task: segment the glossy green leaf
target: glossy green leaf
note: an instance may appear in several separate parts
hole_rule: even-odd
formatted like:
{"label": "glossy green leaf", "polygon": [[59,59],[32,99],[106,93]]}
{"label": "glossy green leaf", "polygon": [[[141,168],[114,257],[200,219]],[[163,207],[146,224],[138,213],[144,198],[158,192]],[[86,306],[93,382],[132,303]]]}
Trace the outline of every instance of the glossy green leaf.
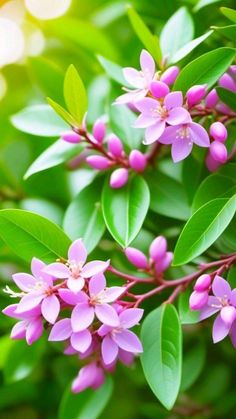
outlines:
{"label": "glossy green leaf", "polygon": [[1,347],[0,356],[0,368],[1,370],[4,366],[6,362],[6,360],[11,349],[14,344],[14,341],[9,338],[9,335],[5,335],[0,337],[0,349]]}
{"label": "glossy green leaf", "polygon": [[227,69],[233,60],[235,56],[235,49],[230,48],[226,47],[222,47],[209,52],[199,57],[185,66],[177,78],[174,85],[174,90],[181,90],[184,94],[191,86],[199,84],[207,84],[208,88],[212,86]]}
{"label": "glossy green leaf", "polygon": [[188,158],[183,161],[182,172],[182,181],[185,191],[187,195],[189,204],[191,204],[195,195],[197,189],[199,185],[202,171],[203,171],[204,163],[203,161],[199,161],[191,154]]}
{"label": "glossy green leaf", "polygon": [[123,75],[122,68],[117,64],[101,56],[99,56],[97,57],[101,65],[106,72],[110,78],[114,80],[123,86],[125,86],[127,85],[127,81],[125,79]]}
{"label": "glossy green leaf", "polygon": [[191,295],[192,290],[188,289],[187,290],[181,293],[178,300],[178,308],[179,316],[181,324],[194,324],[199,322],[199,311],[196,311],[190,310],[189,303],[190,293]]}
{"label": "glossy green leaf", "polygon": [[34,174],[48,169],[59,165],[65,162],[80,153],[82,149],[81,145],[68,143],[62,140],[58,140],[43,152],[32,164],[24,175],[24,179],[27,179]]}
{"label": "glossy green leaf", "polygon": [[234,216],[236,209],[236,194],[232,198],[228,199],[221,198],[213,200],[204,205],[194,213],[185,226],[177,242],[174,253],[174,259],[173,263],[175,266],[184,264],[192,260],[201,254],[211,246],[224,231]]}
{"label": "glossy green leaf", "polygon": [[187,196],[181,184],[175,180],[159,172],[152,172],[147,177],[148,182],[151,192],[152,190],[150,206],[151,210],[159,214],[169,217],[181,220],[187,220],[190,214],[190,209],[188,203]]}
{"label": "glossy green leaf", "polygon": [[195,12],[196,12],[203,8],[204,7],[205,7],[214,3],[216,3],[220,1],[221,0],[199,0],[193,10]]}
{"label": "glossy green leaf", "polygon": [[235,23],[236,23],[236,10],[229,8],[225,7],[221,7],[220,10],[228,19]]}
{"label": "glossy green leaf", "polygon": [[20,202],[19,207],[24,210],[33,212],[47,218],[57,224],[60,225],[62,224],[63,215],[63,211],[61,207],[55,203],[42,198],[25,198]]}
{"label": "glossy green leaf", "polygon": [[76,394],[71,393],[71,388],[67,389],[64,394],[59,408],[59,412],[58,419],[96,419],[99,417],[109,401],[112,394],[113,389],[113,385],[111,377],[107,377],[104,385],[95,391],[91,389],[88,389],[80,393]]}
{"label": "glossy green leaf", "polygon": [[199,45],[207,39],[213,32],[213,30],[211,30],[200,36],[198,37],[189,42],[173,54],[171,58],[170,59],[170,63],[174,64],[175,63],[176,63],[185,57],[189,54]]}
{"label": "glossy green leaf", "polygon": [[141,331],[141,339],[144,347],[144,351],[141,357],[141,361],[145,376],[148,383],[154,393],[159,400],[169,411],[173,406],[177,398],[181,382],[182,362],[182,333],[177,311],[173,305],[169,304],[164,304],[150,313],[146,318],[143,323]]}
{"label": "glossy green leaf", "polygon": [[180,389],[182,392],[187,390],[193,385],[200,375],[204,367],[205,362],[206,358],[206,352],[204,344],[198,343],[189,351],[186,353],[183,359],[183,372],[182,376],[181,387]]}
{"label": "glossy green leaf", "polygon": [[133,127],[134,122],[136,119],[136,115],[128,107],[119,105],[120,106],[110,106],[110,121],[111,127],[115,134],[122,140],[124,144],[128,146],[131,150],[134,149],[140,148],[141,143],[144,137],[144,133],[142,129],[137,129]]}
{"label": "glossy green leaf", "polygon": [[83,119],[88,107],[87,94],[83,83],[76,69],[73,65],[70,65],[66,73],[64,81],[64,95],[66,104],[69,111],[79,125],[82,123]]}
{"label": "glossy green leaf", "polygon": [[101,238],[105,230],[105,225],[102,213],[101,205],[102,179],[98,179],[84,189],[76,196],[67,209],[65,215],[63,225],[65,231],[72,240],[82,237],[88,252],[90,252],[94,249]]}
{"label": "glossy green leaf", "polygon": [[[219,97],[220,97],[221,101],[227,105],[235,112],[236,112],[236,93],[233,92],[229,90],[225,89],[221,87],[217,87],[216,89]],[[236,24],[235,27],[236,29]],[[234,34],[236,35],[236,33]],[[236,36],[235,37],[236,40]]]}
{"label": "glossy green leaf", "polygon": [[128,16],[134,30],[136,34],[142,43],[145,47],[150,53],[156,61],[157,63],[160,62],[162,56],[158,38],[150,32],[149,28],[146,25],[137,13],[133,8],[129,6],[127,9]]}
{"label": "glossy green leaf", "polygon": [[62,121],[48,105],[35,105],[24,109],[11,117],[11,121],[14,126],[21,131],[25,132],[25,133],[43,137],[54,137],[60,135],[60,133],[68,129],[67,125]]}
{"label": "glossy green leaf", "polygon": [[150,197],[149,189],[144,179],[140,176],[136,176],[129,180],[128,184],[119,189],[112,189],[107,181],[105,184],[102,195],[102,207],[104,219],[107,227],[114,239],[123,247],[127,247],[132,242],[139,232],[141,228],[147,213],[149,207]]}
{"label": "glossy green leaf", "polygon": [[235,43],[236,41],[236,25],[229,25],[231,26],[226,26],[222,27],[212,26],[213,29],[218,33],[222,35],[228,39]]}
{"label": "glossy green leaf", "polygon": [[189,42],[193,39],[194,31],[194,26],[192,18],[187,8],[186,7],[182,7],[174,13],[166,23],[161,33],[160,38],[160,43],[163,56],[167,56],[168,62],[171,57]]}
{"label": "glossy green leaf", "polygon": [[[59,104],[55,102],[55,101],[48,97],[47,100],[47,101],[50,106],[55,112],[58,115],[68,124],[75,127],[78,125],[75,119],[72,115]],[[68,127],[66,124],[66,129],[68,129]],[[65,132],[65,129],[64,130]]]}
{"label": "glossy green leaf", "polygon": [[66,257],[68,248],[71,242],[65,233],[54,223],[41,216],[31,212],[18,209],[8,209],[0,211],[0,236],[9,247],[20,257],[29,263],[34,256],[46,262],[51,262],[60,257]]}

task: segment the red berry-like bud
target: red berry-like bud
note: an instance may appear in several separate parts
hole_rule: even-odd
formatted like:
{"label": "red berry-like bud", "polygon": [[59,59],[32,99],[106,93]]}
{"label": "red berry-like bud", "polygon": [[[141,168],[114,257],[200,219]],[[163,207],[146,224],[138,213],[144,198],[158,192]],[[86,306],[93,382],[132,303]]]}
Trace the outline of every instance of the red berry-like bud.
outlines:
{"label": "red berry-like bud", "polygon": [[115,157],[121,157],[123,152],[123,145],[121,141],[115,134],[111,134],[108,139],[108,149],[111,154]]}
{"label": "red berry-like bud", "polygon": [[145,155],[138,150],[132,150],[129,156],[129,161],[130,167],[134,170],[138,172],[143,172],[145,169],[147,164],[147,160]]}
{"label": "red berry-like bud", "polygon": [[171,66],[161,75],[160,80],[168,85],[172,85],[175,81],[178,75],[180,70],[179,69],[177,66]]}
{"label": "red berry-like bud", "polygon": [[163,259],[165,256],[167,249],[167,242],[164,236],[159,236],[155,238],[151,244],[149,250],[150,258],[154,261],[156,262]]}
{"label": "red berry-like bud", "polygon": [[87,156],[86,160],[89,165],[93,168],[99,170],[103,170],[107,169],[110,165],[110,162],[108,158],[102,156],[96,155],[92,155],[88,157]]}
{"label": "red berry-like bud", "polygon": [[94,123],[93,128],[93,135],[96,141],[101,144],[103,142],[105,135],[106,131],[106,127],[104,123],[101,119],[99,119]]}
{"label": "red berry-like bud", "polygon": [[227,149],[224,144],[218,141],[213,141],[210,146],[210,153],[213,158],[213,159],[222,164],[226,162],[227,160]]}
{"label": "red berry-like bud", "polygon": [[206,93],[206,89],[207,85],[197,85],[193,86],[188,90],[186,94],[187,100],[189,106],[192,106],[200,102],[204,97]]}
{"label": "red berry-like bud", "polygon": [[150,87],[150,91],[155,98],[157,99],[165,97],[169,92],[170,90],[167,84],[161,81],[155,80],[151,82]]}
{"label": "red berry-like bud", "polygon": [[62,133],[61,133],[60,137],[65,141],[71,143],[78,143],[82,140],[81,139],[80,135],[79,135],[73,131],[67,131]]}
{"label": "red berry-like bud", "polygon": [[110,186],[115,189],[121,188],[122,187],[127,183],[128,179],[128,170],[124,168],[118,168],[120,169],[116,169],[111,175],[110,180]]}
{"label": "red berry-like bud", "polygon": [[208,299],[208,292],[206,291],[201,292],[195,291],[191,294],[189,301],[189,305],[191,310],[199,310],[204,307],[207,303]]}
{"label": "red berry-like bud", "polygon": [[210,134],[214,139],[215,140],[222,142],[225,142],[226,140],[228,135],[226,127],[220,122],[214,122],[210,127]]}
{"label": "red berry-like bud", "polygon": [[146,269],[148,266],[148,262],[146,257],[144,253],[137,249],[132,247],[129,247],[125,249],[125,254],[130,263],[140,269]]}
{"label": "red berry-like bud", "polygon": [[211,276],[207,274],[202,274],[197,280],[194,287],[194,290],[200,292],[208,290],[208,289],[211,284]]}

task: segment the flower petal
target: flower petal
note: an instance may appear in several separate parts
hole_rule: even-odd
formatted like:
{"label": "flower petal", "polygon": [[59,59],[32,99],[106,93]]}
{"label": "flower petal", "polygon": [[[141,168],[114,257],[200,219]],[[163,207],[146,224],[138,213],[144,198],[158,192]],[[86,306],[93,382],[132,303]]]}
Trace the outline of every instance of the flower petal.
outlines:
{"label": "flower petal", "polygon": [[73,332],[79,332],[86,329],[90,326],[93,321],[94,317],[94,308],[88,305],[90,304],[86,303],[80,303],[73,309],[72,313],[71,320]]}
{"label": "flower petal", "polygon": [[109,365],[113,363],[116,359],[118,355],[118,352],[119,350],[117,345],[112,338],[108,335],[103,339],[101,347],[102,358],[105,365]]}
{"label": "flower petal", "polygon": [[145,87],[145,82],[144,78],[139,71],[131,67],[125,67],[127,68],[123,68],[123,73],[124,77],[128,83],[136,88],[141,88],[141,89]]}
{"label": "flower petal", "polygon": [[54,324],[59,314],[60,310],[60,304],[58,298],[54,295],[50,295],[43,299],[41,307],[42,314],[43,316],[49,323]]}
{"label": "flower petal", "polygon": [[143,89],[141,90],[135,90],[131,92],[127,93],[124,94],[118,97],[114,103],[114,105],[119,105],[131,103],[134,103],[143,99],[146,95],[148,91],[147,89]]}
{"label": "flower petal", "polygon": [[103,323],[109,326],[115,327],[119,326],[119,318],[117,313],[113,307],[107,304],[97,304],[95,307],[95,313],[98,319]]}
{"label": "flower petal", "polygon": [[218,315],[215,320],[213,326],[212,334],[213,338],[213,342],[216,343],[222,340],[228,335],[230,328],[230,326],[225,324],[225,322],[221,319],[220,315]]}
{"label": "flower petal", "polygon": [[189,140],[180,138],[174,142],[173,142],[171,151],[172,157],[174,162],[178,162],[186,158],[191,152],[193,147],[193,143]]}
{"label": "flower petal", "polygon": [[176,142],[177,132],[181,127],[181,125],[176,125],[178,126],[171,126],[167,127],[161,136],[158,140],[161,144],[172,144],[175,140]]}
{"label": "flower petal", "polygon": [[67,339],[71,336],[72,332],[71,321],[69,318],[65,318],[61,320],[60,320],[56,323],[54,325],[51,330],[48,340],[51,341],[63,341]]}
{"label": "flower petal", "polygon": [[69,269],[66,265],[62,263],[57,262],[49,265],[44,268],[43,271],[44,272],[48,274],[53,276],[54,278],[63,279],[69,278],[70,274],[70,270]]}
{"label": "flower petal", "polygon": [[58,290],[59,295],[62,300],[68,304],[71,305],[75,306],[76,304],[88,301],[88,297],[84,292],[80,292],[76,294],[72,291],[70,289],[62,288]]}
{"label": "flower petal", "polygon": [[85,263],[85,262],[87,258],[87,251],[83,243],[82,239],[77,239],[79,240],[74,241],[69,248],[68,255],[69,261],[72,262],[81,263]]}
{"label": "flower petal", "polygon": [[108,267],[110,263],[110,261],[105,261],[107,262],[101,261],[100,261],[94,260],[96,261],[88,262],[83,268],[81,274],[84,278],[90,278],[95,275],[101,273],[103,273]]}
{"label": "flower petal", "polygon": [[111,332],[113,328],[110,326],[108,326],[104,324],[97,330],[98,335],[102,337],[106,336],[107,334]]}
{"label": "flower petal", "polygon": [[118,357],[121,362],[126,365],[129,366],[133,363],[134,359],[134,354],[130,352],[128,352],[120,348],[119,347],[119,352]]}
{"label": "flower petal", "polygon": [[212,286],[212,290],[215,296],[218,297],[222,298],[226,298],[230,299],[231,295],[231,288],[228,282],[223,278],[217,275],[216,275],[213,281]]}
{"label": "flower petal", "polygon": [[16,310],[16,314],[26,312],[32,309],[37,307],[41,302],[43,300],[44,296],[42,292],[37,292],[39,293],[34,292],[36,293],[30,293],[23,297],[20,301]]}
{"label": "flower petal", "polygon": [[157,100],[150,98],[143,98],[145,99],[141,100],[135,104],[136,108],[142,113],[147,116],[150,117],[152,116],[155,117],[155,111],[160,105],[160,104]]}
{"label": "flower petal", "polygon": [[145,140],[142,142],[147,145],[148,145],[158,140],[163,133],[165,129],[165,122],[161,120],[157,120],[157,121],[155,124],[155,125],[148,127],[145,132]]}
{"label": "flower petal", "polygon": [[27,327],[26,332],[26,342],[29,344],[27,345],[31,345],[41,337],[43,333],[43,323],[41,318],[37,318],[33,320],[32,320]]}
{"label": "flower petal", "polygon": [[123,328],[128,329],[138,324],[143,315],[144,311],[143,309],[135,308],[130,308],[132,309],[127,309],[121,312],[120,316],[119,314],[120,323]]}
{"label": "flower petal", "polygon": [[236,306],[236,289],[233,289],[231,293],[230,302],[235,308]]}
{"label": "flower petal", "polygon": [[176,107],[182,107],[183,101],[183,97],[182,92],[178,91],[169,93],[165,96],[164,103],[164,104],[168,110],[169,110]]}
{"label": "flower petal", "polygon": [[31,292],[34,288],[36,284],[36,280],[32,275],[25,273],[17,273],[12,276],[12,277],[15,283],[22,291],[27,292]]}
{"label": "flower petal", "polygon": [[105,289],[106,285],[106,280],[104,275],[102,274],[97,274],[90,279],[89,284],[89,291],[90,297],[96,296],[98,294]]}
{"label": "flower petal", "polygon": [[230,330],[230,338],[232,343],[235,348],[236,348],[236,322],[234,322]]}
{"label": "flower petal", "polygon": [[209,295],[207,305],[202,308],[200,312],[199,320],[201,321],[206,319],[207,318],[208,318],[219,311],[221,308],[221,304],[220,306],[219,301],[216,297],[210,296]]}
{"label": "flower petal", "polygon": [[71,338],[71,344],[73,348],[82,353],[86,352],[90,346],[92,342],[92,336],[89,330],[85,329],[85,330],[76,333],[72,333]]}
{"label": "flower petal", "polygon": [[143,49],[140,55],[140,64],[142,71],[144,74],[146,80],[150,82],[154,76],[155,72],[155,62],[153,58],[149,52]]}
{"label": "flower petal", "polygon": [[13,326],[13,327],[10,335],[11,339],[24,339],[26,335],[26,330],[28,323],[25,321],[21,321],[17,323]]}
{"label": "flower petal", "polygon": [[113,339],[121,349],[123,349],[129,352],[135,353],[139,353],[143,352],[142,344],[141,343],[138,337],[132,332],[125,329],[121,331],[113,334]]}
{"label": "flower petal", "polygon": [[231,327],[231,326],[234,321],[236,317],[236,308],[232,306],[226,306],[221,309],[220,314],[221,318],[227,326]]}
{"label": "flower petal", "polygon": [[43,270],[46,266],[46,264],[39,259],[34,257],[32,260],[31,265],[31,270],[34,277],[41,281],[43,281],[42,280],[48,284],[48,286],[52,286],[53,284],[53,278],[49,275],[44,272],[43,271]]}
{"label": "flower petal", "polygon": [[67,281],[67,285],[70,290],[75,294],[82,290],[85,284],[85,282],[84,278],[81,277],[77,278],[70,277]]}
{"label": "flower petal", "polygon": [[136,120],[133,125],[136,128],[146,128],[155,124],[156,122],[156,118],[142,114],[140,114],[138,118]]}
{"label": "flower petal", "polygon": [[105,289],[102,295],[102,302],[105,303],[110,303],[116,301],[125,291],[125,287],[121,287],[115,286],[114,287],[110,287]]}
{"label": "flower petal", "polygon": [[204,147],[208,147],[210,146],[210,142],[208,134],[204,127],[203,128],[200,124],[192,122],[192,123],[189,124],[189,129],[192,141],[199,146]]}
{"label": "flower petal", "polygon": [[166,118],[166,122],[171,125],[177,125],[185,123],[187,123],[191,120],[190,117],[189,113],[186,109],[179,107],[178,107],[171,109],[168,113],[168,117]]}

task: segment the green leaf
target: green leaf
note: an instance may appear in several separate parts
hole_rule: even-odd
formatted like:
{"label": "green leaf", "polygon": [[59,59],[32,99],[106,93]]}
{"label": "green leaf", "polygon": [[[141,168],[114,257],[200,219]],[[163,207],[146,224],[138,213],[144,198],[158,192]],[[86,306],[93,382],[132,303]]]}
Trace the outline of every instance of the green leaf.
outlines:
{"label": "green leaf", "polygon": [[155,174],[153,172],[147,176],[148,184],[152,192],[150,206],[151,210],[159,214],[169,217],[181,220],[187,220],[190,214],[190,209],[188,203],[187,196],[181,184],[175,180],[161,173],[156,171]]}
{"label": "green leaf", "polygon": [[212,26],[212,27],[216,32],[222,35],[228,39],[234,42],[235,44],[236,40],[236,25],[231,25],[229,26],[220,27]]}
{"label": "green leaf", "polygon": [[182,7],[174,13],[166,23],[161,33],[160,38],[160,43],[163,56],[167,56],[168,62],[171,57],[189,42],[193,39],[194,31],[194,26],[192,18],[186,7]]}
{"label": "green leaf", "polygon": [[60,133],[68,129],[67,125],[62,121],[48,105],[35,105],[24,109],[11,117],[11,121],[14,126],[21,131],[26,133],[43,137],[54,137],[60,135]]}
{"label": "green leaf", "polygon": [[206,357],[206,352],[205,347],[202,343],[198,343],[188,352],[184,355],[183,362],[183,371],[181,385],[181,389],[180,387],[181,392],[183,392],[187,390],[193,385],[200,375],[203,369],[205,363]]}
{"label": "green leaf", "polygon": [[79,125],[81,125],[85,114],[87,110],[88,104],[86,91],[83,83],[76,69],[73,65],[70,65],[66,73],[64,81],[64,93],[65,101],[69,111]]}
{"label": "green leaf", "polygon": [[42,198],[26,198],[21,201],[20,202],[19,207],[24,210],[33,212],[43,216],[43,217],[47,218],[55,223],[59,225],[61,225],[63,217],[63,211],[61,207],[55,203]]}
{"label": "green leaf", "polygon": [[203,8],[204,7],[220,1],[222,0],[199,0],[193,10],[195,12],[196,12]]}
{"label": "green leaf", "polygon": [[172,55],[171,60],[170,58],[170,63],[174,64],[175,63],[176,63],[182,59],[190,53],[199,45],[207,39],[213,32],[213,30],[208,31],[208,32],[197,38],[196,38],[189,42]]}
{"label": "green leaf", "polygon": [[105,184],[102,195],[102,207],[104,219],[107,227],[113,237],[122,247],[126,247],[134,240],[141,228],[149,207],[150,197],[150,193],[147,184],[141,176],[135,176],[129,180],[128,184],[119,189],[112,189],[107,181]]}
{"label": "green leaf", "polygon": [[32,164],[24,175],[24,179],[28,179],[32,175],[53,167],[57,166],[65,162],[80,153],[82,149],[81,145],[68,143],[60,139],[59,139],[42,153]]}
{"label": "green leaf", "polygon": [[182,182],[186,193],[188,197],[188,202],[191,204],[195,195],[197,188],[198,188],[201,175],[203,168],[203,162],[201,161],[197,161],[192,154],[188,158],[183,161],[182,172]]}
{"label": "green leaf", "polygon": [[105,226],[102,214],[101,203],[101,197],[102,183],[100,177],[93,182],[93,183],[82,190],[71,203],[67,209],[65,215],[63,225],[65,231],[72,240],[82,237],[88,252],[90,252],[94,249],[101,238],[105,230]]}
{"label": "green leaf", "polygon": [[64,394],[59,408],[59,412],[58,419],[96,419],[99,417],[106,406],[112,394],[113,388],[113,384],[111,378],[107,377],[106,381],[103,386],[96,390],[88,389],[82,392],[74,395],[69,387]]}
{"label": "green leaf", "polygon": [[129,19],[136,34],[142,43],[145,47],[150,53],[156,61],[158,63],[159,63],[162,57],[162,55],[160,47],[158,38],[150,32],[150,31],[146,25],[134,9],[130,6],[128,6],[127,11]]}
{"label": "green leaf", "polygon": [[10,339],[9,335],[5,335],[0,337],[0,345],[1,349],[0,354],[0,369],[2,369],[6,363],[6,360],[9,353],[11,349],[14,344],[14,340]]}
{"label": "green leaf", "polygon": [[123,75],[122,68],[117,64],[103,57],[98,55],[97,57],[101,65],[106,72],[110,78],[114,80],[123,86],[125,86],[127,85],[127,81],[125,79]]}
{"label": "green leaf", "polygon": [[221,7],[220,10],[228,19],[235,23],[236,23],[236,10],[225,7]]}
{"label": "green leaf", "polygon": [[[227,105],[234,111],[236,112],[236,93],[233,92],[229,90],[225,89],[221,87],[217,87],[216,89],[219,97],[220,97],[221,101]],[[236,29],[236,24],[235,27]],[[235,34],[236,35],[236,31]],[[236,40],[236,36],[235,37]]]}
{"label": "green leaf", "polygon": [[219,174],[213,174],[204,179],[200,185],[195,195],[192,206],[192,212],[196,211],[202,206],[208,202],[214,199],[219,198],[229,198],[236,193],[236,181],[229,177]]}
{"label": "green leaf", "polygon": [[234,215],[236,210],[236,194],[231,199],[225,199],[221,198],[210,201],[194,213],[185,226],[178,240],[175,248],[173,265],[176,266],[181,265],[190,261],[200,255],[212,245],[227,227]]}
{"label": "green leaf", "polygon": [[15,382],[23,379],[30,375],[36,367],[40,360],[43,354],[45,347],[45,341],[41,340],[35,343],[29,347],[25,341],[21,341],[15,342],[8,354],[4,369],[3,370],[6,382],[9,383]]}
{"label": "green leaf", "polygon": [[136,116],[130,109],[125,106],[120,105],[118,106],[110,106],[110,120],[111,128],[114,132],[131,150],[134,149],[140,148],[141,143],[143,139],[143,129],[137,129],[133,127],[134,121],[136,120]]}
{"label": "green leaf", "polygon": [[185,66],[177,78],[174,85],[174,90],[181,90],[184,94],[191,86],[199,84],[207,84],[208,88],[212,86],[227,69],[231,63],[234,58],[235,54],[235,49],[224,47],[223,48],[219,48],[209,52],[199,57]]}
{"label": "green leaf", "polygon": [[150,313],[146,318],[143,323],[141,331],[141,339],[144,347],[144,351],[141,357],[141,361],[145,376],[149,385],[156,396],[165,407],[170,410],[173,406],[178,395],[181,381],[182,359],[182,333],[177,311],[173,305],[169,304],[164,304]]}
{"label": "green leaf", "polygon": [[[66,110],[60,105],[50,98],[47,98],[47,101],[50,106],[65,122],[73,127],[75,127],[78,125],[76,121],[70,114],[67,110]],[[65,127],[68,129],[68,126]]]}
{"label": "green leaf", "polygon": [[60,257],[66,257],[68,248],[70,246],[71,242],[65,233],[54,223],[41,216],[28,211],[17,209],[0,210],[0,236],[7,245],[20,257],[29,263],[34,256],[46,262],[51,262]]}
{"label": "green leaf", "polygon": [[190,310],[189,304],[189,300],[191,292],[193,292],[188,289],[186,291],[181,293],[178,300],[178,308],[179,316],[181,324],[194,324],[199,322],[199,311],[196,311]]}

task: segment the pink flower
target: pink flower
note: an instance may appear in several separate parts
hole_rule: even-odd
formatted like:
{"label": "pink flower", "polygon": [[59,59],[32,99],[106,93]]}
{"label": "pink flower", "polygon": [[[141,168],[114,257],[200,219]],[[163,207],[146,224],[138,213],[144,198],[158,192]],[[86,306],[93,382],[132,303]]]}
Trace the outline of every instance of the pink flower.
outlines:
{"label": "pink flower", "polygon": [[67,279],[67,285],[69,289],[76,293],[80,291],[84,286],[85,282],[85,278],[89,278],[96,274],[101,273],[105,271],[109,265],[109,261],[104,262],[102,261],[96,261],[89,262],[85,264],[87,257],[87,252],[85,247],[81,239],[77,239],[79,240],[74,241],[70,247],[68,253],[68,262],[65,264],[57,262],[49,265],[43,271],[51,275],[56,278],[61,279]]}
{"label": "pink flower", "polygon": [[189,121],[191,119],[188,111],[182,107],[183,101],[183,97],[181,92],[171,92],[165,96],[163,102],[150,98],[146,98],[136,103],[136,107],[141,113],[135,123],[135,128],[146,128],[145,137],[145,144],[150,144],[158,140],[164,132],[167,124],[175,126]]}
{"label": "pink flower", "polygon": [[128,92],[116,99],[116,104],[124,104],[136,102],[144,98],[148,92],[151,81],[154,79],[155,71],[155,63],[152,57],[146,50],[142,50],[140,57],[140,61],[141,71],[136,70],[136,69],[129,67],[123,69],[123,73],[125,78],[129,84],[135,89],[131,90],[127,88],[123,88]]}
{"label": "pink flower", "polygon": [[194,144],[195,144],[201,147],[210,147],[210,142],[209,137],[207,132],[200,124],[193,122],[189,122],[171,127],[167,127],[165,131],[159,139],[159,142],[163,144],[172,144],[172,150],[171,150],[173,161],[176,162],[180,161],[186,158],[191,152]]}
{"label": "pink flower", "polygon": [[103,369],[99,366],[98,366],[96,362],[93,362],[80,369],[78,376],[74,379],[74,380],[72,384],[72,392],[74,393],[78,393],[90,387],[94,389],[98,388],[104,383],[105,377]]}
{"label": "pink flower", "polygon": [[116,311],[109,303],[115,302],[125,291],[125,287],[117,287],[117,286],[106,288],[106,280],[103,274],[97,274],[90,279],[88,287],[88,295],[81,291],[79,294],[80,302],[74,308],[72,312],[71,321],[73,332],[78,332],[82,331],[86,329],[92,324],[95,315],[101,322],[107,325],[114,327],[119,325],[119,319]]}
{"label": "pink flower", "polygon": [[109,365],[113,363],[117,358],[120,350],[121,350],[135,354],[143,352],[142,344],[136,335],[128,329],[136,325],[141,319],[143,314],[143,310],[138,308],[134,308],[132,309],[127,309],[123,311],[119,314],[119,324],[115,327],[110,327],[106,325],[101,326],[98,331],[99,336],[103,337],[102,345],[101,350],[102,354],[102,358],[105,365]]}
{"label": "pink flower", "polygon": [[73,349],[78,352],[85,353],[91,345],[92,341],[92,335],[88,329],[75,333],[73,332],[71,323],[71,319],[67,318],[63,318],[65,319],[60,320],[56,323],[54,325],[51,330],[48,340],[51,341],[62,341],[70,339],[70,344]]}

